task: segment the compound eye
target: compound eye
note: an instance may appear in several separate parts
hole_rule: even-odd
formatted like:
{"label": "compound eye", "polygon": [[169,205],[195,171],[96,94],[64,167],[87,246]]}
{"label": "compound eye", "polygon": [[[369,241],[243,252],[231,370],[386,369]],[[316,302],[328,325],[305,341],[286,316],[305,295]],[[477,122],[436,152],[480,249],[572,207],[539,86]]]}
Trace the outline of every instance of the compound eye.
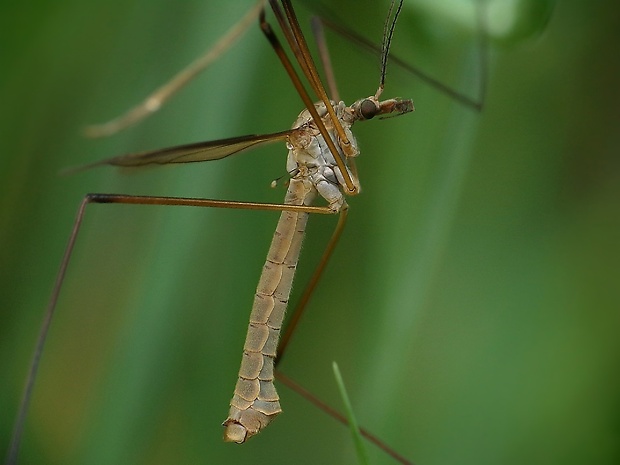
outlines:
{"label": "compound eye", "polygon": [[365,99],[360,106],[360,110],[361,114],[364,119],[371,119],[378,113],[378,108],[376,104],[373,100],[369,99]]}

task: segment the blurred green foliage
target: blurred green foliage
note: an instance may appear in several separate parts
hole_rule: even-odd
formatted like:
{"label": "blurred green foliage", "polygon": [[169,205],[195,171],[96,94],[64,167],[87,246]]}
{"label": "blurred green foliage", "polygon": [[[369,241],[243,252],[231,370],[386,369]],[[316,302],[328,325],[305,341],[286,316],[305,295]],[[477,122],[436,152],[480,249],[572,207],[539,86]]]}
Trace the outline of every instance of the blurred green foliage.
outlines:
{"label": "blurred green foliage", "polygon": [[[620,461],[618,420],[620,303],[618,286],[620,165],[619,150],[620,67],[617,1],[568,1],[519,19],[515,37],[494,42],[485,110],[477,115],[395,67],[389,69],[385,96],[413,97],[415,114],[358,125],[362,195],[352,199],[348,228],[281,368],[332,405],[340,404],[330,365],[339,362],[359,422],[418,464],[611,464]],[[285,147],[272,146],[215,163],[147,169],[128,174],[106,167],[70,176],[58,176],[59,169],[118,154],[201,140],[283,130],[294,120],[302,105],[257,27],[250,30],[242,42],[148,121],[112,138],[91,141],[80,136],[83,126],[119,115],[209,47],[253,2],[125,0],[13,2],[0,6],[0,368],[0,444],[6,446],[43,311],[81,198],[87,192],[116,192],[278,202],[284,189],[269,190],[269,181],[284,174]],[[221,426],[235,381],[252,295],[277,217],[274,213],[99,205],[89,208],[60,299],[26,429],[20,463],[52,464],[189,463],[283,464],[356,463],[349,432],[287,389],[280,387],[284,412],[265,432],[242,447],[221,442]],[[477,87],[476,43],[467,29],[408,1],[395,35],[393,53],[472,95]],[[329,38],[342,96],[348,102],[375,92],[378,63],[332,34]],[[389,1],[342,0],[329,5],[350,27],[379,42]],[[333,218],[312,218],[294,293],[298,295],[334,225]],[[368,447],[371,464],[394,463],[373,447]],[[299,8],[304,26],[310,14]]]}

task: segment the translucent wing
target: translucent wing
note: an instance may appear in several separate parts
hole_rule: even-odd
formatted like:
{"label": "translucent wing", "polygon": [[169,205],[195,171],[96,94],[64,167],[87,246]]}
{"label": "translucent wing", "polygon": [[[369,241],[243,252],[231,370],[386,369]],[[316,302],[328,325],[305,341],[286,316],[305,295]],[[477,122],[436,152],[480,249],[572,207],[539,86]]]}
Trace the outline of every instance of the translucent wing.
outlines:
{"label": "translucent wing", "polygon": [[88,165],[68,170],[70,172],[103,165],[110,165],[128,167],[134,167],[155,164],[187,163],[216,160],[221,159],[261,144],[285,140],[295,129],[281,132],[261,135],[250,135],[225,139],[187,144],[183,145],[150,151],[127,154],[107,159]]}
{"label": "translucent wing", "polygon": [[263,143],[285,140],[292,130],[262,135],[251,135],[211,141],[194,143],[156,150],[119,156],[104,160],[99,164],[108,164],[118,166],[138,166],[152,164],[188,163],[221,159]]}

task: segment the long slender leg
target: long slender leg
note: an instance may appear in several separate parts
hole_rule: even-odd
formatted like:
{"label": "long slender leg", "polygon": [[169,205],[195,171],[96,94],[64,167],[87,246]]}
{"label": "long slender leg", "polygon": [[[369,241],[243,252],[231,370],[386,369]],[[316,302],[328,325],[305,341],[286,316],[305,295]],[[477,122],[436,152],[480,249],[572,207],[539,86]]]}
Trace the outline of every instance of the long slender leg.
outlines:
{"label": "long slender leg", "polygon": [[324,32],[323,23],[320,17],[314,15],[311,20],[311,25],[314,37],[318,48],[319,54],[325,75],[331,100],[340,101],[340,95],[338,91],[335,76],[326,41]]}
{"label": "long slender leg", "polygon": [[[478,62],[479,74],[479,85],[475,96],[470,96],[444,83],[392,53],[390,55],[390,63],[398,66],[419,79],[426,84],[445,94],[459,103],[476,111],[482,111],[484,104],[488,82],[488,64],[489,46],[486,32],[486,9],[482,1],[477,8],[477,21],[479,25],[478,30],[480,31],[478,40],[479,44]],[[381,48],[369,40],[345,26],[343,21],[330,18],[326,15],[314,17],[313,21],[321,24],[362,49],[376,55],[381,53]],[[335,18],[332,12],[330,17]]]}
{"label": "long slender leg", "polygon": [[[260,25],[261,29],[269,41],[280,60],[290,78],[317,126],[335,159],[342,174],[349,194],[354,194],[358,192],[358,188],[354,184],[347,171],[345,163],[339,151],[336,147],[334,142],[331,138],[312,100],[308,94],[292,64],[288,58],[281,44],[263,14],[260,18]],[[285,31],[287,27],[282,17],[278,7],[272,0],[271,4],[283,29]],[[330,105],[328,101],[326,105]]]}
{"label": "long slender leg", "polygon": [[[279,345],[278,355],[275,361],[275,375],[278,380],[296,392],[318,408],[343,425],[348,425],[348,419],[330,406],[315,396],[309,391],[278,370],[278,364],[281,362],[293,334],[299,323],[314,290],[318,283],[344,229],[346,222],[348,209],[343,209],[335,229],[321,258],[296,307],[293,312],[284,334]],[[371,442],[403,465],[413,465],[413,463],[392,448],[379,438],[366,429],[362,427],[359,432]]]}
{"label": "long slender leg", "polygon": [[269,0],[272,8],[289,44],[291,47],[298,62],[304,72],[317,96],[325,105],[331,120],[342,142],[344,152],[349,156],[352,148],[344,131],[338,120],[322,83],[298,21],[292,5],[289,0],[280,0],[285,14],[283,14],[275,0]]}
{"label": "long slender leg", "polygon": [[86,127],[85,132],[88,137],[102,137],[109,136],[132,126],[156,111],[177,92],[201,72],[207,68],[233,45],[249,28],[264,7],[266,0],[259,0],[253,8],[242,18],[236,23],[205,53],[179,72],[171,79],[148,96],[144,101],[133,107],[123,114],[107,122]]}
{"label": "long slender leg", "polygon": [[108,204],[106,203],[172,206],[186,206],[259,210],[278,211],[288,211],[325,214],[334,214],[328,207],[321,207],[245,202],[225,201],[219,200],[169,197],[137,196],[118,194],[86,194],[80,204],[53,288],[36,344],[14,426],[10,445],[5,462],[8,465],[16,464],[25,422],[29,407],[42,354],[65,276],[75,245],[87,207],[91,203]]}
{"label": "long slender leg", "polygon": [[[297,43],[300,54],[296,55],[298,61],[303,68],[317,95],[325,104],[328,112],[337,132],[344,145],[343,150],[348,155],[349,142],[343,129],[339,123],[319,76],[311,54],[308,47],[290,0],[281,0],[290,28],[292,34],[292,38],[289,37],[289,43]],[[281,26],[283,21],[279,19]],[[272,6],[275,2],[271,0]]]}
{"label": "long slender leg", "polygon": [[[341,414],[333,408],[322,401],[302,386],[285,375],[276,369],[276,378],[281,382],[300,395],[308,401],[340,423],[344,425],[348,425],[348,420]],[[360,427],[359,430],[362,436],[363,436],[397,461],[403,465],[414,465],[414,463],[401,455],[379,438],[364,428]]]}
{"label": "long slender leg", "polygon": [[[321,18],[317,16],[312,16],[311,23],[312,30],[318,49],[319,57],[322,63],[331,99],[335,101],[340,101],[340,97],[336,82],[335,76],[324,32],[323,24]],[[359,179],[356,163],[354,157],[350,157],[348,160],[348,166],[354,178]]]}
{"label": "long slender leg", "polygon": [[348,209],[344,208],[340,213],[339,220],[324,252],[313,274],[305,288],[299,302],[295,308],[280,342],[278,355],[275,363],[276,367],[281,361],[292,336],[308,304],[312,294],[318,283],[328,262],[331,257],[341,235],[345,225],[347,217]]}

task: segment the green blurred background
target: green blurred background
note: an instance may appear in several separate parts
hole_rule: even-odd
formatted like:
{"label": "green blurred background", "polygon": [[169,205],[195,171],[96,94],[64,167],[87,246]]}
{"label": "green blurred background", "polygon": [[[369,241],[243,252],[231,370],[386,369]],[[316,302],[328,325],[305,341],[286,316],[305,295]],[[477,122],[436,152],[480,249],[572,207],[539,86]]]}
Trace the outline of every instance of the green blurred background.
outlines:
{"label": "green blurred background", "polygon": [[[395,67],[390,68],[385,96],[412,97],[417,112],[400,118],[357,125],[363,194],[350,200],[350,220],[340,245],[281,369],[335,407],[341,408],[330,364],[339,362],[360,422],[417,464],[619,464],[619,207],[620,9],[615,1],[560,1],[546,24],[545,2],[516,2],[518,21],[496,10],[490,79],[485,111],[477,115]],[[56,1],[4,2],[0,8],[1,67],[0,78],[0,374],[0,443],[6,448],[39,325],[79,202],[86,192],[113,192],[279,202],[285,190],[268,188],[271,180],[285,174],[285,147],[273,146],[213,163],[146,169],[127,174],[108,167],[62,177],[58,170],[118,154],[202,140],[284,130],[294,120],[302,105],[257,27],[154,117],[123,133],[101,141],[82,138],[83,126],[118,116],[210,46],[253,2],[137,0]],[[348,431],[281,385],[284,412],[265,432],[242,447],[223,443],[220,437],[238,367],[253,292],[277,218],[275,213],[100,205],[89,208],[65,283],[38,380],[22,446],[21,463],[69,464],[172,463],[292,464],[357,463]],[[414,0],[407,3],[395,35],[394,54],[474,96],[479,81],[475,43],[468,25]],[[378,62],[336,36],[328,36],[343,98],[348,102],[376,91]],[[389,1],[331,1],[331,8],[351,26],[378,43]],[[312,218],[294,293],[298,295],[333,227],[334,218]],[[372,464],[395,463],[369,445]],[[461,2],[435,2],[454,13]],[[310,14],[300,7],[304,26]]]}

